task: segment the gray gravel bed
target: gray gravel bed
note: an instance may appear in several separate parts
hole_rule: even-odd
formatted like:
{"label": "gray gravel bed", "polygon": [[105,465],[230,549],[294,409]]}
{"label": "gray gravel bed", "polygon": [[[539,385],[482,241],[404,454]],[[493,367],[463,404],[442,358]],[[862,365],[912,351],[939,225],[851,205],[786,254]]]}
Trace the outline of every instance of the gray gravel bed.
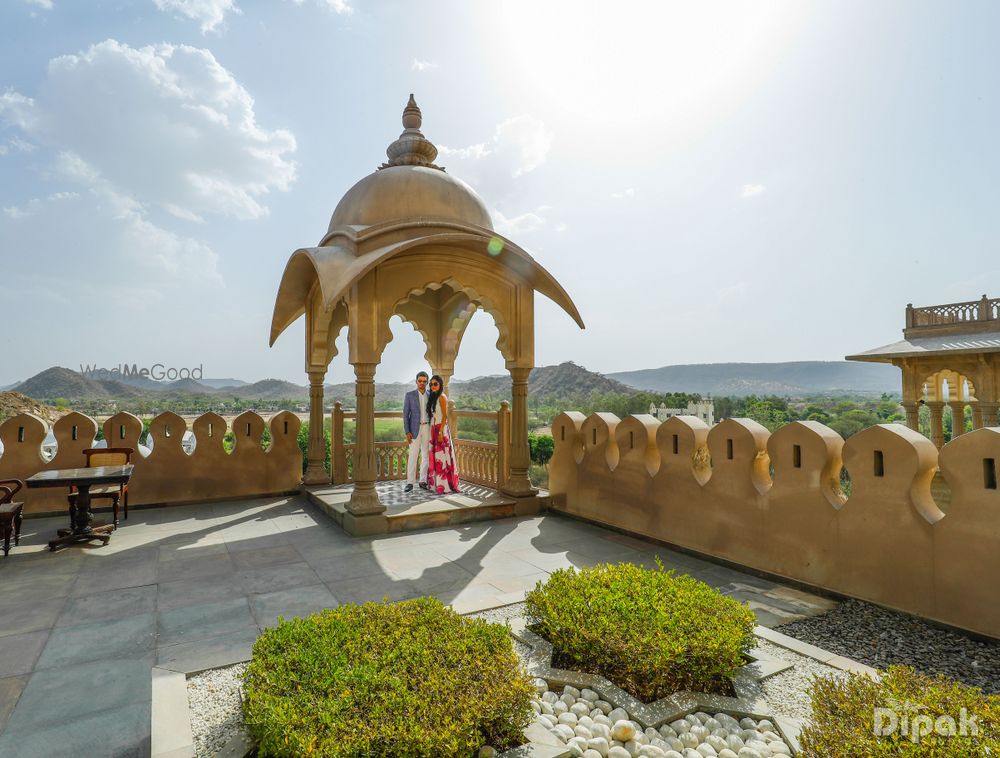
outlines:
{"label": "gray gravel bed", "polygon": [[187,685],[192,731],[197,758],[214,756],[228,741],[243,729],[243,718],[241,706],[241,686],[248,663],[240,663],[231,666],[209,670],[188,678]]}
{"label": "gray gravel bed", "polygon": [[815,676],[832,676],[838,679],[846,679],[848,673],[822,663],[816,660],[758,638],[757,647],[763,652],[773,657],[792,663],[793,667],[763,680],[758,684],[764,697],[777,714],[808,721],[811,715],[810,698],[810,689]]}
{"label": "gray gravel bed", "polygon": [[938,628],[918,618],[857,600],[847,600],[825,614],[791,622],[777,627],[780,632],[876,668],[884,669],[893,664],[906,664],[927,675],[941,673],[989,693],[1000,693],[1000,644],[979,641],[957,632]]}

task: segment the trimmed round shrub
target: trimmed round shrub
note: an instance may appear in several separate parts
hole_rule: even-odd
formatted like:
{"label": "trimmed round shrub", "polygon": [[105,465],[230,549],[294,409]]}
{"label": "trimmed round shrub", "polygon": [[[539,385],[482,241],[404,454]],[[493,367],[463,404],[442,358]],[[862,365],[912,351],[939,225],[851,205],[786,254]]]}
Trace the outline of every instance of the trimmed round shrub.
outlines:
{"label": "trimmed round shrub", "polygon": [[533,688],[522,668],[506,626],[462,617],[436,599],[420,598],[397,603],[346,605],[304,618],[283,621],[257,638],[244,681],[244,716],[250,734],[257,741],[259,756],[470,756],[484,744],[503,750],[524,742],[520,731],[530,722]]}
{"label": "trimmed round shrub", "polygon": [[580,569],[563,569],[553,572],[545,583],[540,583],[526,596],[526,614],[531,629],[554,645],[553,662],[555,666],[600,674],[642,701],[650,702],[683,689],[727,694],[731,693],[731,682],[725,677],[746,662],[746,655],[754,646],[755,615],[747,606],[688,576],[664,570],[661,564],[655,571],[626,563]]}
{"label": "trimmed round shrub", "polygon": [[931,677],[904,666],[892,666],[877,680],[863,674],[851,674],[848,678],[816,677],[811,690],[811,723],[801,732],[800,741],[804,754],[816,758],[883,758],[891,756],[921,757],[968,756],[1000,756],[1000,696],[983,694],[979,689],[962,684],[942,675]]}

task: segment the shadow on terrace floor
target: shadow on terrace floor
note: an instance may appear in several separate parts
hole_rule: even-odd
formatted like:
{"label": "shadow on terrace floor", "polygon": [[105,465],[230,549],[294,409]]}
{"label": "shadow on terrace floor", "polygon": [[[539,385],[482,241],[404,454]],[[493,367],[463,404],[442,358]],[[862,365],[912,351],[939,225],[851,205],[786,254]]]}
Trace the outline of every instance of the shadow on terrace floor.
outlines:
{"label": "shadow on terrace floor", "polygon": [[798,617],[820,611],[823,600],[597,527],[556,516],[516,518],[396,535],[352,539],[300,496],[132,510],[106,547],[96,543],[47,552],[46,543],[67,518],[25,519],[21,544],[0,562],[0,730],[0,755],[46,756],[61,754],[71,742],[80,755],[146,755],[149,751],[150,669],[155,665],[182,665],[185,669],[209,668],[248,653],[261,628],[274,624],[278,616],[300,616],[343,603],[433,595],[464,613],[522,600],[525,592],[557,568],[623,561],[652,565],[659,556],[667,567],[690,573],[758,606],[758,613]]}

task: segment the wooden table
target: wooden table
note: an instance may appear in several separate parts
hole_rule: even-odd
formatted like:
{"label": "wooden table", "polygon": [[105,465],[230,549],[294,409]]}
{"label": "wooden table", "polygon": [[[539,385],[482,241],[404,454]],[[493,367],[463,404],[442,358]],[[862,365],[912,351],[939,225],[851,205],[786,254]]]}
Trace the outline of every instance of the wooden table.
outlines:
{"label": "wooden table", "polygon": [[134,464],[50,470],[39,472],[25,480],[27,488],[56,487],[75,487],[77,491],[76,506],[70,508],[70,529],[58,529],[58,537],[47,544],[52,552],[61,545],[100,539],[107,545],[115,528],[113,524],[91,523],[90,501],[91,502],[90,490],[92,486],[126,484],[131,476]]}

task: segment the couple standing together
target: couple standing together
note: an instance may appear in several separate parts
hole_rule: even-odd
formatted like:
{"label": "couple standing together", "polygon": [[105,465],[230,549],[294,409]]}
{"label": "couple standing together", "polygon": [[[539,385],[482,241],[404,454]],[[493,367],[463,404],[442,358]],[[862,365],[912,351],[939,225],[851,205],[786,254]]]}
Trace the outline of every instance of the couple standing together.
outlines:
{"label": "couple standing together", "polygon": [[403,414],[404,430],[409,447],[407,462],[407,478],[404,492],[411,492],[417,480],[417,468],[418,456],[420,461],[419,487],[440,494],[459,491],[458,473],[450,434],[447,423],[448,405],[447,397],[443,393],[443,379],[438,375],[429,378],[426,372],[420,371],[416,377],[416,388],[405,395]]}

